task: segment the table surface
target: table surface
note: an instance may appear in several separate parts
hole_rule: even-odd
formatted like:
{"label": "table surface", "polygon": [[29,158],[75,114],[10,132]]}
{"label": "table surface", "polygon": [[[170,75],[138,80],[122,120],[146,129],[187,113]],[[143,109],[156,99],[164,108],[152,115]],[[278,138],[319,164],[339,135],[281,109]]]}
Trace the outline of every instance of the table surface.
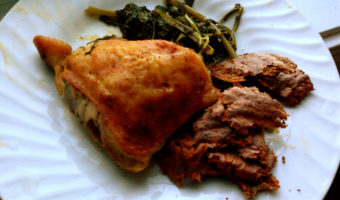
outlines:
{"label": "table surface", "polygon": [[[340,67],[340,0],[288,0],[292,5],[298,9],[301,13],[323,37],[326,44],[330,49],[339,71]],[[339,199],[340,193],[340,171],[338,170],[337,174],[332,184],[332,185],[325,198],[325,200],[332,200]],[[8,11],[19,0],[0,0],[0,21]]]}

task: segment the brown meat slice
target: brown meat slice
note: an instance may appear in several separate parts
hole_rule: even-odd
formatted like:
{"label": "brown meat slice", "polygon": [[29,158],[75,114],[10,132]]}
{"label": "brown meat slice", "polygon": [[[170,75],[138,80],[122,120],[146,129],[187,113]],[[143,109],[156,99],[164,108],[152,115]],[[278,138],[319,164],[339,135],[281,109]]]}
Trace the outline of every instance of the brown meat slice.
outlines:
{"label": "brown meat slice", "polygon": [[[254,197],[259,190],[275,190],[279,188],[279,184],[271,172],[277,161],[275,154],[265,143],[263,125],[267,126],[272,125],[276,127],[285,127],[284,121],[287,117],[282,106],[268,95],[260,92],[255,88],[241,88],[236,86],[223,92],[216,103],[211,107],[206,109],[201,117],[188,123],[177,132],[176,136],[169,141],[158,155],[157,159],[164,174],[168,175],[170,179],[180,186],[184,184],[184,179],[189,179],[201,182],[201,177],[224,177],[234,182],[240,186],[247,198]],[[252,126],[234,126],[238,120],[242,122],[245,121]],[[249,103],[247,107],[247,102],[251,99],[256,103]],[[277,118],[282,119],[276,125]],[[248,111],[242,109],[243,105]],[[243,134],[246,129],[248,134]]]}
{"label": "brown meat slice", "polygon": [[259,191],[268,190],[278,190],[280,187],[279,182],[276,178],[275,176],[271,175],[264,177],[263,181],[260,182],[256,184],[249,184],[248,182],[236,181],[235,182],[242,190],[243,191],[246,198],[255,198],[257,194]]}
{"label": "brown meat slice", "polygon": [[297,105],[308,93],[314,89],[311,81],[308,75],[301,70],[297,69],[297,65],[290,59],[276,54],[260,53],[248,53],[239,56],[236,58],[226,61],[221,64],[208,66],[211,71],[211,76],[216,79],[226,83],[237,84],[246,83],[251,80],[265,88],[274,96],[283,102],[288,105]]}
{"label": "brown meat slice", "polygon": [[263,133],[261,134],[257,134],[252,137],[252,145],[250,145],[246,147],[238,149],[238,155],[243,158],[246,159],[257,161],[264,167],[272,169],[275,165],[277,161],[277,159],[274,153],[265,143],[264,135]]}
{"label": "brown meat slice", "polygon": [[[184,183],[185,178],[201,182],[201,177],[224,177],[234,182],[240,186],[244,192],[247,198],[254,197],[259,190],[269,190],[278,189],[279,187],[278,181],[272,184],[266,180],[271,180],[272,175],[271,170],[274,166],[276,162],[276,158],[272,151],[266,154],[261,154],[264,150],[257,146],[258,152],[254,154],[257,159],[250,159],[242,157],[234,147],[230,148],[227,147],[213,137],[213,145],[206,143],[208,140],[197,142],[197,135],[186,132],[184,136],[179,134],[176,138],[170,141],[162,150],[158,155],[157,159],[164,174],[167,174],[171,180],[181,187]],[[248,137],[248,142],[252,142],[241,149],[246,149],[257,145],[255,141],[257,136],[263,138],[263,134],[254,134]],[[269,149],[266,145],[263,149]],[[220,140],[226,140],[221,137]],[[272,159],[271,163],[267,162]],[[273,158],[268,157],[273,156]]]}
{"label": "brown meat slice", "polygon": [[216,165],[219,170],[224,170],[226,176],[236,180],[257,183],[261,180],[261,178],[270,174],[270,169],[267,169],[262,167],[257,164],[249,163],[247,162],[236,154],[232,153],[225,153],[216,152],[212,153],[208,153],[207,155],[208,159],[208,163],[212,163]]}
{"label": "brown meat slice", "polygon": [[205,112],[200,119],[199,119],[194,123],[193,127],[195,134],[193,138],[195,143],[203,143],[207,144],[211,147],[218,148],[226,147],[232,145],[232,146],[243,147],[252,143],[251,137],[240,137],[240,134],[234,131],[232,127],[229,126],[225,123],[220,120],[213,117],[213,110],[208,108]]}
{"label": "brown meat slice", "polygon": [[288,115],[284,110],[282,105],[276,100],[271,98],[268,94],[261,92],[255,87],[233,87],[224,91],[220,96],[218,101],[212,107],[212,113],[213,117],[217,118],[221,121],[229,123],[232,128],[236,129],[237,132],[244,134],[248,134],[249,129],[261,127],[279,127],[283,128],[286,127],[285,121]]}

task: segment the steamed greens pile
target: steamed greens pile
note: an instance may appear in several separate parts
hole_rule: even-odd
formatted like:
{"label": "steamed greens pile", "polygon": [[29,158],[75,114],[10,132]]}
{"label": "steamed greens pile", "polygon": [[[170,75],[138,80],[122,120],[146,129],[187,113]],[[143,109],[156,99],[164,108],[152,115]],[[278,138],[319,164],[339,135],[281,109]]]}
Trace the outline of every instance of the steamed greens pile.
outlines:
{"label": "steamed greens pile", "polygon": [[[183,46],[191,48],[203,56],[204,61],[206,65],[216,64],[228,58],[232,58],[236,57],[236,44],[234,34],[238,27],[243,10],[242,6],[238,4],[231,10],[218,22],[207,18],[191,7],[194,2],[193,0],[189,0],[184,3],[174,0],[166,0],[164,6],[160,5],[156,6],[154,10],[150,11],[144,6],[138,6],[132,3],[127,4],[124,9],[113,11],[104,10],[90,7],[86,10],[86,13],[93,16],[98,16],[100,20],[110,25],[118,26],[123,34],[123,38],[130,40],[157,39],[162,39],[174,42]],[[234,14],[236,14],[234,26],[230,29],[222,24]]]}

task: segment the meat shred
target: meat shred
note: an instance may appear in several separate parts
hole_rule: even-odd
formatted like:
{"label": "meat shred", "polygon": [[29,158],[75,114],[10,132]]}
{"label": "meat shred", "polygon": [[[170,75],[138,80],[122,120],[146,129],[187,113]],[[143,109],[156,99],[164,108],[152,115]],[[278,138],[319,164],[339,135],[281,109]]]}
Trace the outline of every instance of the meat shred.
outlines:
{"label": "meat shred", "polygon": [[[199,117],[190,121],[177,132],[176,136],[172,138],[158,154],[157,159],[164,174],[168,175],[172,181],[181,186],[185,183],[185,179],[201,182],[203,177],[223,177],[236,183],[243,191],[246,198],[250,198],[255,197],[258,191],[265,190],[276,190],[280,187],[279,182],[273,175],[271,171],[278,160],[272,150],[265,144],[264,133],[264,126],[279,127],[285,127],[284,121],[287,117],[286,113],[278,102],[254,87],[248,88],[233,87],[221,93],[219,100],[213,105],[205,110],[203,114]],[[248,112],[243,114],[243,108],[234,105],[247,104]],[[250,96],[253,103],[247,102]],[[233,98],[230,97],[236,94]]]}
{"label": "meat shred", "polygon": [[215,86],[221,88],[225,87],[226,84],[249,84],[253,85],[255,84],[267,90],[273,97],[277,98],[284,103],[288,105],[297,105],[308,93],[314,89],[311,81],[308,75],[301,70],[297,69],[297,65],[287,57],[280,56],[276,54],[254,53],[247,53],[230,60],[227,60],[220,64],[208,66],[211,71],[211,75],[215,80]]}

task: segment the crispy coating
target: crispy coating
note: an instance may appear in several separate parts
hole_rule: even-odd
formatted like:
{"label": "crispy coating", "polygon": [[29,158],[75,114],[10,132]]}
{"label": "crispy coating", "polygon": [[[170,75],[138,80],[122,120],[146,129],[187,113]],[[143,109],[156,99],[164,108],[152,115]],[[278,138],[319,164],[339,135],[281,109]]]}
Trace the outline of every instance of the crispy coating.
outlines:
{"label": "crispy coating", "polygon": [[[64,81],[64,83],[56,82],[59,91],[71,105],[71,110],[75,112],[80,119],[84,119],[88,121],[82,121],[91,131],[116,163],[123,168],[135,172],[142,170],[147,166],[152,155],[162,147],[169,136],[193,115],[197,111],[213,103],[217,97],[217,91],[213,86],[206,66],[193,50],[179,46],[173,43],[161,40],[128,41],[120,39],[106,38],[94,41],[72,52],[68,51],[64,54],[67,44],[58,40],[43,36],[35,36],[34,41],[43,59],[56,70],[56,79]],[[87,110],[91,110],[92,115],[91,120],[84,116]]]}
{"label": "crispy coating", "polygon": [[221,64],[208,66],[211,71],[211,76],[218,80],[226,83],[237,84],[255,84],[253,83],[260,85],[268,90],[270,94],[277,98],[284,103],[288,105],[297,105],[308,93],[314,89],[311,81],[308,75],[303,72],[302,70],[298,69],[296,64],[288,58],[276,54],[256,53],[248,53],[239,56],[236,58],[226,61]]}

